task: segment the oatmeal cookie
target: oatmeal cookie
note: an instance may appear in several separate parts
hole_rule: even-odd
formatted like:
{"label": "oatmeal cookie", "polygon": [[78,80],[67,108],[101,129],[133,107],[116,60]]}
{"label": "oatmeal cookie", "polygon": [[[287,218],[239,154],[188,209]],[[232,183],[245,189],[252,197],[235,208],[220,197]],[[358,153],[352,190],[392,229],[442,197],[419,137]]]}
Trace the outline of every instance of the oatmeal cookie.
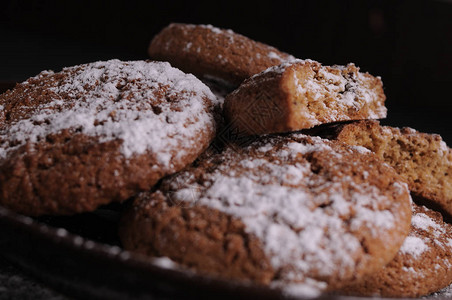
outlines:
{"label": "oatmeal cookie", "polygon": [[174,22],[164,29],[154,37],[150,44],[148,52],[152,59],[167,61],[177,68],[204,78],[217,80],[228,86],[237,86],[245,79],[270,67],[295,58],[291,55],[284,53],[273,47],[253,40],[230,30],[221,29],[208,25],[179,24]]}
{"label": "oatmeal cookie", "polygon": [[344,144],[298,134],[283,136],[267,136],[243,148],[229,147],[222,152],[199,160],[192,166],[164,180],[156,191],[141,193],[123,216],[120,227],[120,237],[125,249],[153,256],[166,256],[179,263],[198,271],[227,278],[247,280],[280,288],[295,284],[315,283],[319,289],[332,289],[340,286],[349,279],[360,277],[378,270],[391,261],[399,249],[408,233],[411,215],[410,196],[407,187],[392,168],[385,164],[364,148],[348,146]]}
{"label": "oatmeal cookie", "polygon": [[65,68],[60,72],[45,71],[26,81],[0,96],[0,204],[26,215],[69,214],[94,210],[100,205],[115,201],[122,201],[141,191],[149,189],[163,176],[176,172],[192,162],[209,144],[215,134],[214,109],[218,100],[205,85],[192,75],[186,74],[164,62],[128,61],[111,60]]}

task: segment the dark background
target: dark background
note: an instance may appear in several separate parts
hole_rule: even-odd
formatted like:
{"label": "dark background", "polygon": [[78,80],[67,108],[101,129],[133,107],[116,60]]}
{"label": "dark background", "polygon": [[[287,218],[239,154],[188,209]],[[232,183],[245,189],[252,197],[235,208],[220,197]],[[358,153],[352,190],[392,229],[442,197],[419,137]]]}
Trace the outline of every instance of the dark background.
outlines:
{"label": "dark background", "polygon": [[11,80],[22,81],[44,69],[59,70],[65,66],[113,58],[127,60],[148,58],[146,51],[150,40],[162,28],[171,22],[206,24],[232,29],[253,39],[267,43],[301,58],[311,58],[326,64],[343,64],[353,62],[369,73],[381,76],[385,85],[389,113],[386,123],[398,126],[410,126],[422,131],[440,133],[448,144],[452,146],[452,95],[452,1],[275,1],[271,3],[259,2],[211,2],[123,1],[28,1],[8,0],[0,3],[0,81]]}

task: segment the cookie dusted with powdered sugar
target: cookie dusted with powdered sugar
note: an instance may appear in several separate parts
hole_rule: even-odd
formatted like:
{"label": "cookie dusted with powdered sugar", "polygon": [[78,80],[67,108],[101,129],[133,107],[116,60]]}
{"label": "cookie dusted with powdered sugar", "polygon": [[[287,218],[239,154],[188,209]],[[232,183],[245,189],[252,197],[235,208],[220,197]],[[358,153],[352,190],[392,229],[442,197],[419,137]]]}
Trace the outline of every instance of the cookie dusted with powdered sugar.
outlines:
{"label": "cookie dusted with powdered sugar", "polygon": [[268,45],[250,39],[231,30],[221,29],[208,25],[178,24],[173,22],[154,37],[150,44],[148,52],[152,59],[167,61],[172,65],[188,72],[193,73],[201,77],[215,78],[233,85],[239,85],[243,80],[272,66],[280,64],[285,61],[294,59],[294,57]]}
{"label": "cookie dusted with powdered sugar", "polygon": [[416,195],[434,202],[447,212],[452,215],[452,151],[446,144],[439,135],[422,133],[410,128],[399,128],[387,126],[381,126],[378,121],[367,120],[348,124],[339,125],[329,128],[327,127],[316,133],[332,139],[336,139],[349,144],[362,146],[370,150],[387,163],[391,165],[404,179],[408,184],[411,191]]}
{"label": "cookie dusted with powdered sugar", "polygon": [[406,186],[392,168],[382,162],[364,148],[349,146],[299,134],[292,134],[284,137],[267,136],[244,148],[230,147],[223,152],[197,161],[194,165],[175,175],[163,180],[157,191],[140,194],[122,218],[120,229],[120,237],[125,249],[153,256],[167,256],[179,263],[199,271],[229,278],[246,280],[296,291],[298,284],[309,284],[320,290],[331,289],[352,278],[357,278],[376,271],[393,259],[408,233],[411,215],[410,196]]}
{"label": "cookie dusted with powdered sugar", "polygon": [[387,110],[384,104],[386,98],[383,91],[382,80],[378,77],[374,77],[367,73],[362,73],[353,63],[346,66],[323,66],[318,62],[310,60],[297,60],[272,67],[254,76],[242,83],[240,87],[226,97],[224,107],[226,119],[241,132],[250,135],[285,132],[293,131],[310,128],[321,124],[348,120],[375,119],[385,118]]}
{"label": "cookie dusted with powdered sugar", "polygon": [[452,280],[452,225],[443,222],[441,214],[422,206],[413,205],[413,213],[411,229],[409,234],[396,256],[390,263],[381,270],[359,282],[345,287],[343,290],[352,295],[415,298],[435,292],[451,284]]}
{"label": "cookie dusted with powdered sugar", "polygon": [[0,95],[0,203],[18,212],[31,215],[54,214],[68,214],[93,210],[100,205],[115,201],[122,201],[141,191],[149,189],[163,176],[174,173],[193,161],[209,144],[215,134],[215,124],[213,114],[217,99],[206,86],[193,76],[171,67],[168,63],[137,61],[122,62],[117,60],[112,60],[65,68],[57,73],[46,71],[18,85],[12,90]]}

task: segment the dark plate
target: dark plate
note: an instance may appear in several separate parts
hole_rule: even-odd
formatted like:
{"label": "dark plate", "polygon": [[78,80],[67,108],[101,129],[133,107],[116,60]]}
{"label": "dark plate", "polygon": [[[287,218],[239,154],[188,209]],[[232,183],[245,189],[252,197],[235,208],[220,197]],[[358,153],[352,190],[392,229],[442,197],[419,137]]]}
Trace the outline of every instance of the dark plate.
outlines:
{"label": "dark plate", "polygon": [[[17,214],[0,206],[0,255],[40,281],[64,294],[83,299],[201,299],[205,298],[226,299],[292,299],[280,291],[263,286],[225,280],[197,274],[185,269],[178,268],[165,259],[154,259],[122,250],[116,243],[117,210],[106,207],[95,212],[69,217],[48,217],[36,219]],[[363,299],[352,297],[323,295],[315,299],[333,299],[340,300]],[[74,230],[80,234],[73,234]]]}
{"label": "dark plate", "polygon": [[[125,251],[117,246],[98,242],[69,232],[65,229],[52,226],[37,220],[14,213],[7,209],[0,207],[0,244],[1,254],[8,260],[19,266],[29,273],[53,287],[67,294],[83,298],[106,299],[129,299],[144,298],[161,299],[214,297],[219,298],[243,298],[258,297],[264,299],[275,299],[281,297],[281,293],[264,287],[222,280],[210,277],[198,275],[186,270],[168,268],[166,263],[160,259],[151,259]],[[86,221],[85,226],[96,226],[95,216],[100,220],[96,221],[101,229],[107,222],[103,216],[84,214],[80,216],[68,217],[65,226],[71,230],[71,224],[74,220],[81,221]],[[47,223],[55,223],[62,222],[60,218],[46,218]],[[99,229],[93,228],[95,232]]]}

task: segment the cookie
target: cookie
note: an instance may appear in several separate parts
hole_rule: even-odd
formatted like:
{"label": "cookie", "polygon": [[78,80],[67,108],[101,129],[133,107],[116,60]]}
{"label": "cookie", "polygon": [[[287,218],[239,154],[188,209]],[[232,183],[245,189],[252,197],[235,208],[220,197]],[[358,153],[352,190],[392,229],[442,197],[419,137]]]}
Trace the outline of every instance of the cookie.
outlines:
{"label": "cookie", "polygon": [[199,160],[193,165],[177,174],[164,179],[156,191],[142,193],[134,201],[133,205],[122,217],[119,233],[124,249],[152,256],[166,256],[179,263],[204,273],[279,287],[300,283],[315,282],[319,288],[326,289],[341,286],[344,281],[379,270],[393,258],[408,233],[411,215],[410,198],[406,184],[401,182],[394,170],[365,149],[293,133],[285,137],[270,136],[257,140],[247,147],[239,148],[229,147],[221,153]]}
{"label": "cookie", "polygon": [[410,232],[399,251],[393,260],[381,270],[359,282],[344,288],[344,291],[348,294],[358,296],[373,296],[413,298],[423,296],[439,290],[451,284],[452,280],[452,225],[443,222],[441,214],[422,206],[413,205],[413,214],[411,228]]}
{"label": "cookie", "polygon": [[151,40],[148,52],[152,59],[167,61],[172,65],[186,72],[193,73],[200,77],[212,78],[232,86],[237,86],[245,79],[270,67],[295,58],[268,45],[250,39],[231,30],[220,29],[209,25],[197,25],[172,23]]}
{"label": "cookie", "polygon": [[381,79],[366,73],[361,73],[353,63],[346,66],[323,66],[318,62],[310,60],[297,60],[272,67],[250,78],[242,83],[240,87],[226,97],[224,107],[226,119],[241,132],[250,135],[286,132],[310,128],[316,125],[340,121],[366,119],[377,119],[386,117],[385,98]]}
{"label": "cookie", "polygon": [[351,123],[337,126],[332,129],[326,129],[324,135],[352,145],[357,145],[365,147],[375,153],[379,157],[389,164],[404,178],[413,194],[420,197],[430,200],[439,205],[450,214],[452,214],[452,152],[439,135],[422,133],[410,128],[398,128],[387,126],[382,126],[376,121],[369,121],[352,122]]}
{"label": "cookie", "polygon": [[66,68],[57,73],[46,71],[18,85],[12,90],[0,95],[0,204],[26,215],[59,214],[69,214],[93,210],[100,205],[115,201],[122,201],[141,191],[149,189],[163,176],[174,173],[193,161],[209,144],[215,133],[215,125],[213,113],[217,100],[210,90],[196,78],[171,67],[169,63],[137,61],[124,62],[111,60]]}

